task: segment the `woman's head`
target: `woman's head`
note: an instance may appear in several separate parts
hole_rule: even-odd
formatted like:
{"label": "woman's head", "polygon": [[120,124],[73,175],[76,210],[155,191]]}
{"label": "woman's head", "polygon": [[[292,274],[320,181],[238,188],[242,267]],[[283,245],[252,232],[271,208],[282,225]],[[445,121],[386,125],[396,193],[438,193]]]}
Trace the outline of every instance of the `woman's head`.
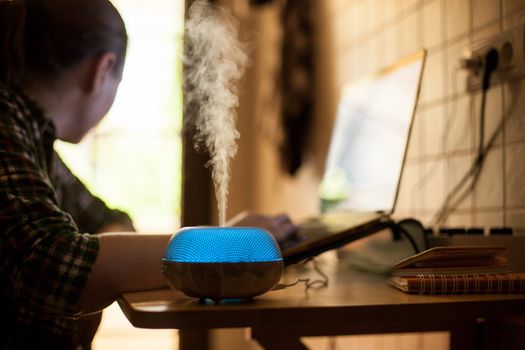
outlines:
{"label": "woman's head", "polygon": [[[85,91],[91,93],[89,101],[81,101],[82,109],[75,119],[65,123],[66,127],[76,126],[75,136],[64,135],[65,140],[74,142],[91,128],[107,111],[111,105],[120,79],[125,59],[127,44],[127,36],[125,26],[118,12],[109,0],[0,0],[0,82],[6,86],[35,87],[49,91],[72,90],[64,82],[73,81]],[[60,136],[60,125],[56,125]],[[81,128],[88,129],[83,132]]]}
{"label": "woman's head", "polygon": [[21,85],[30,80],[51,82],[59,78],[66,71],[86,59],[107,52],[115,53],[118,61],[114,71],[121,69],[124,63],[127,44],[127,36],[124,24],[119,14],[112,4],[107,0],[0,0],[0,32],[0,37],[2,48],[0,55],[0,82],[8,85],[15,84]]}

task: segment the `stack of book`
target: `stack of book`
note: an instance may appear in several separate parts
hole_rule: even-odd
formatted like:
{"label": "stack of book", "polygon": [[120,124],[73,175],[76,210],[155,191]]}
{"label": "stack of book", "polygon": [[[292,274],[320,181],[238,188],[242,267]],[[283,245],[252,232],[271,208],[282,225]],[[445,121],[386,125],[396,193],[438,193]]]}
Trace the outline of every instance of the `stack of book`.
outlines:
{"label": "stack of book", "polygon": [[406,293],[427,294],[470,294],[525,293],[525,272],[513,272],[509,270],[504,247],[438,247],[430,249],[401,261],[394,266],[392,279],[388,283]]}

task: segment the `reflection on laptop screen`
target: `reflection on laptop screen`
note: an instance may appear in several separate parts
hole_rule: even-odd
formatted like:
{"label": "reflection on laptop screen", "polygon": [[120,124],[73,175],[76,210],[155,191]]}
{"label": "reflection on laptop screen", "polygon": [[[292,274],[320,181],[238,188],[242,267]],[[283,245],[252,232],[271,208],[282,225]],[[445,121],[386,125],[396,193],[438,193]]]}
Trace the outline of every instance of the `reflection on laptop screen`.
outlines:
{"label": "reflection on laptop screen", "polygon": [[340,99],[324,176],[320,189],[322,211],[380,211],[391,214],[394,207],[414,111],[419,88],[419,84],[425,53],[419,52],[367,78],[345,86]]}

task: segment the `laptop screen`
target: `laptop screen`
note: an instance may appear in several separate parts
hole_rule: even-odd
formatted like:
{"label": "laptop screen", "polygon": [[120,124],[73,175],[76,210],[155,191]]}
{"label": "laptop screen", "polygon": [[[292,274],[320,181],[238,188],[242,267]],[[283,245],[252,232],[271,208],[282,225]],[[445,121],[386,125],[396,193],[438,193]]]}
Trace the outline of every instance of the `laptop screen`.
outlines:
{"label": "laptop screen", "polygon": [[340,98],[324,175],[320,188],[321,204],[321,212],[346,211],[375,211],[392,213],[394,209],[413,117],[418,95],[425,55],[425,51],[420,51],[364,79],[351,83],[344,87]]}

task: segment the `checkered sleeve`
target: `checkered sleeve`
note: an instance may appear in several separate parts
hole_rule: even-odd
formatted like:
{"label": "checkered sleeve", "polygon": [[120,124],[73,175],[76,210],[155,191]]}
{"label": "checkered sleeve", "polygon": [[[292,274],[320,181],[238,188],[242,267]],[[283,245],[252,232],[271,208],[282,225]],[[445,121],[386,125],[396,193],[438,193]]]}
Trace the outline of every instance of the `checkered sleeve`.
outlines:
{"label": "checkered sleeve", "polygon": [[[11,109],[3,105],[0,109],[0,257],[2,261],[0,265],[0,276],[3,284],[2,289],[16,306],[19,311],[28,317],[45,319],[51,315],[73,314],[78,312],[78,301],[97,257],[99,246],[98,237],[87,234],[80,234],[71,216],[59,208],[53,186],[47,174],[45,145],[41,134],[37,131],[36,122],[24,119],[21,110]],[[52,140],[48,145],[52,149]]]}
{"label": "checkered sleeve", "polygon": [[117,225],[124,230],[132,232],[135,231],[131,218],[125,212],[118,210],[109,208],[103,200],[92,194],[82,181],[74,175],[62,160],[58,154],[54,153],[54,168],[52,181],[57,192],[60,207],[72,216],[79,229],[81,232],[96,233],[103,232],[105,228],[111,225]]}

